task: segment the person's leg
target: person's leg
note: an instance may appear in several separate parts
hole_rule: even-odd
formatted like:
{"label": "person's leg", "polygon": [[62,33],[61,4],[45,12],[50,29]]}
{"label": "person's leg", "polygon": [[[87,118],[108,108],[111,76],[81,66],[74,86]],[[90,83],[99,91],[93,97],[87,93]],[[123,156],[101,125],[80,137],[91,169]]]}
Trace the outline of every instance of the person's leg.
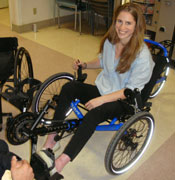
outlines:
{"label": "person's leg", "polygon": [[56,164],[56,168],[58,172],[62,172],[61,171],[67,163],[73,160],[81,150],[90,138],[94,132],[96,128],[96,127],[99,123],[103,122],[108,119],[113,119],[114,117],[118,117],[121,115],[126,113],[125,110],[119,101],[115,101],[117,102],[113,102],[104,104],[103,105],[89,111],[84,118],[82,123],[78,128],[75,134],[72,138],[62,154],[58,158],[55,162]]}
{"label": "person's leg", "polygon": [[94,98],[100,96],[100,94],[96,86],[90,84],[86,84],[81,82],[75,81],[71,81],[73,82],[68,83],[63,86],[58,99],[57,104],[56,111],[55,109],[54,119],[63,120],[65,117],[65,115],[70,106],[71,101],[77,99],[79,99],[82,104],[84,104],[89,101],[89,100]]}
{"label": "person's leg", "polygon": [[55,142],[54,138],[56,135],[56,133],[52,133],[54,134],[50,134],[48,135],[45,143],[44,146],[45,149],[49,149],[47,148],[53,149],[54,145],[55,147],[56,141]]}
{"label": "person's leg", "polygon": [[[58,99],[57,104],[56,110],[54,115],[54,119],[63,120],[65,119],[65,115],[70,106],[71,101],[76,99],[80,99],[81,103],[84,104],[89,100],[98,96],[100,96],[100,94],[96,86],[79,82],[75,81],[71,81],[73,82],[68,83],[63,86]],[[51,149],[55,146],[56,142],[54,140],[56,133],[54,134],[48,135],[47,139],[44,145],[44,148],[51,148]]]}

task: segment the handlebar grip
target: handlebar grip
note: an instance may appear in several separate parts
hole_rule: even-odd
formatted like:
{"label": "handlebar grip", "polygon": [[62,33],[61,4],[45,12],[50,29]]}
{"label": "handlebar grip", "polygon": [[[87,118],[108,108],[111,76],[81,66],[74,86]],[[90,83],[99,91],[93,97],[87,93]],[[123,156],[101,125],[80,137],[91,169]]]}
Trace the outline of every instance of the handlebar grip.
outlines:
{"label": "handlebar grip", "polygon": [[79,64],[77,72],[78,74],[78,78],[82,76],[82,66],[80,65]]}
{"label": "handlebar grip", "polygon": [[77,73],[78,74],[77,81],[84,82],[87,77],[87,74],[86,73],[82,74],[82,67],[81,64],[78,68]]}

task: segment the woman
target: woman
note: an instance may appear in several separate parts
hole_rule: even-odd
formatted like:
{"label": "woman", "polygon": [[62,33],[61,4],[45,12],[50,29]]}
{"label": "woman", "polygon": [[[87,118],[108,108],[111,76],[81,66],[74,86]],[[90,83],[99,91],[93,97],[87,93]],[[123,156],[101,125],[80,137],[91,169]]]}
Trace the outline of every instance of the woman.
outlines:
{"label": "woman", "polygon": [[[126,88],[142,90],[144,86],[150,79],[154,65],[149,51],[144,42],[145,20],[142,11],[138,5],[130,3],[128,3],[121,6],[115,11],[112,25],[103,38],[100,47],[100,53],[99,58],[91,62],[83,63],[78,60],[74,62],[73,68],[77,69],[79,65],[82,65],[83,69],[90,69],[101,68],[103,69],[95,81],[95,85],[91,85],[79,82],[72,82],[63,86],[57,108],[55,114],[55,119],[63,119],[66,111],[73,99],[78,98],[85,106],[89,111],[85,116],[82,123],[79,127],[62,154],[55,161],[57,171],[60,172],[66,164],[74,159],[84,146],[94,132],[97,125],[107,119],[114,118],[126,113],[126,110],[122,108],[118,99],[125,99],[124,90]],[[44,148],[53,148],[56,142],[54,140],[54,135],[49,135]]]}

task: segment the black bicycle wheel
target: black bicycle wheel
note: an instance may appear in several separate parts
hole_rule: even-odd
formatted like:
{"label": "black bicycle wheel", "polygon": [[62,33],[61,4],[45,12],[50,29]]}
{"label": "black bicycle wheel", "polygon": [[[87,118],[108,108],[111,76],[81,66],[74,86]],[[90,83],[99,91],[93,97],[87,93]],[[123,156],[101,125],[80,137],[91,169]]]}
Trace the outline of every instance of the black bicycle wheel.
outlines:
{"label": "black bicycle wheel", "polygon": [[23,132],[23,128],[26,127],[31,127],[31,125],[32,125],[34,121],[34,117],[33,113],[29,112],[24,112],[26,113],[22,113],[16,116],[12,121],[7,127],[6,132],[6,136],[9,143],[13,145],[19,145],[24,143],[30,138],[22,133]]}
{"label": "black bicycle wheel", "polygon": [[32,110],[35,114],[36,113],[40,112],[48,100],[53,100],[52,106],[53,107],[49,109],[47,114],[46,114],[44,118],[51,119],[53,119],[53,117],[55,109],[54,109],[56,105],[56,101],[55,101],[59,94],[61,89],[64,84],[73,80],[74,78],[75,77],[71,74],[67,73],[59,73],[54,75],[53,75],[43,82],[39,89],[36,93],[33,99],[32,104]]}
{"label": "black bicycle wheel", "polygon": [[[18,87],[22,81],[26,80],[27,79],[33,79],[33,70],[31,58],[28,52],[25,48],[21,47],[22,48],[19,48],[16,54],[14,68],[14,87],[19,88],[21,87]],[[22,90],[23,92],[27,92],[28,88],[29,90],[31,85],[27,83],[28,84],[26,84],[22,86]]]}
{"label": "black bicycle wheel", "polygon": [[118,175],[123,173],[130,169],[139,159],[142,156],[151,140],[153,134],[154,128],[154,121],[153,117],[150,113],[146,112],[141,112],[136,114],[127,120],[121,128],[115,135],[111,141],[107,149],[105,157],[105,166],[107,171],[111,174],[113,174]]}

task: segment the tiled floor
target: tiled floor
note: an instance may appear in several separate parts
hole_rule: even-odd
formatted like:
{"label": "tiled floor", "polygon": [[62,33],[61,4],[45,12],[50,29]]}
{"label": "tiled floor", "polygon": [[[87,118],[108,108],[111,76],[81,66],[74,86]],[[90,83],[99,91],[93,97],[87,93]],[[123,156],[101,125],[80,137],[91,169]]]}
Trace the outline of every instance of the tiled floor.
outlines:
{"label": "tiled floor", "polygon": [[[165,86],[161,92],[156,98],[152,100],[153,104],[152,111],[151,111],[154,116],[156,125],[154,136],[150,147],[141,160],[131,171],[121,176],[117,177],[108,175],[104,169],[103,160],[104,155],[106,147],[112,135],[106,132],[101,133],[97,132],[95,134],[84,149],[80,154],[76,160],[65,168],[63,172],[66,180],[105,180],[114,179],[123,180],[127,179],[132,172],[136,171],[138,167],[142,164],[142,162],[149,158],[151,154],[157,150],[175,131],[175,123],[174,119],[175,113],[175,87],[174,83],[175,75],[175,71],[171,69],[168,79]],[[101,36],[91,36],[90,33],[84,33],[80,36],[78,32],[73,31],[69,25],[65,25],[59,30],[56,25],[45,29],[41,29],[36,33],[30,32],[19,34],[19,36],[23,37],[32,41],[59,52],[74,59],[79,59],[84,61],[88,61],[93,59],[97,56],[99,44]],[[9,26],[8,9],[0,9],[0,24],[7,26]],[[28,152],[24,149],[28,148],[29,144],[24,145],[26,146],[10,146],[12,150],[16,152],[20,151],[24,157],[28,158]],[[103,136],[103,143],[99,143]]]}
{"label": "tiled floor", "polygon": [[36,33],[32,32],[22,33],[21,36],[46,46],[47,47],[62,53],[75,59],[79,59],[83,61],[86,61],[91,60],[96,57],[98,52],[98,48],[101,36],[96,37],[89,34],[84,34],[80,35],[79,32],[75,32],[75,31],[68,28],[62,28],[58,29],[57,25],[43,29],[41,29]]}
{"label": "tiled floor", "polygon": [[1,8],[0,11],[0,23],[6,25],[6,26],[10,26],[10,22],[9,13],[9,9],[7,8]]}

